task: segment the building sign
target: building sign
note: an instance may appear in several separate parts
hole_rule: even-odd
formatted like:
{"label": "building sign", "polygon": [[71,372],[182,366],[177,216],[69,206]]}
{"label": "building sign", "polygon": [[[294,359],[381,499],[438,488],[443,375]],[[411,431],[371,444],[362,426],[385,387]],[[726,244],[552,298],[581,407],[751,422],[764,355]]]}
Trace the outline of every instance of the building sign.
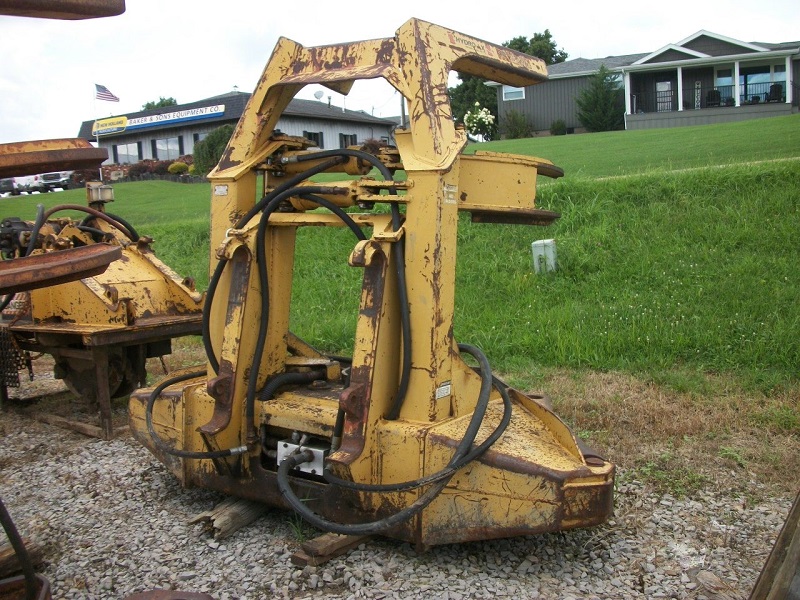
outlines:
{"label": "building sign", "polygon": [[128,120],[126,116],[120,116],[97,120],[93,123],[92,131],[92,136],[100,136],[115,133],[119,133],[125,130],[128,123]]}
{"label": "building sign", "polygon": [[219,117],[223,116],[225,111],[225,104],[194,108],[174,112],[131,118],[127,120],[127,130],[132,130],[161,125],[171,125],[189,121]]}

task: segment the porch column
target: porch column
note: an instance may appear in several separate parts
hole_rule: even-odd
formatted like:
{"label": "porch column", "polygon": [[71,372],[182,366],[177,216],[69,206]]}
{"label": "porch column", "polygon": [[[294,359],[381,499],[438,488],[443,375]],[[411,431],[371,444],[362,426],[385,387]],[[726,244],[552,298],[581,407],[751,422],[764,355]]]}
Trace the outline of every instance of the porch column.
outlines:
{"label": "porch column", "polygon": [[786,103],[790,105],[793,101],[792,68],[792,64],[791,57],[787,56],[785,60],[786,64],[785,69]]}
{"label": "porch column", "polygon": [[734,67],[734,94],[735,106],[737,107],[741,106],[740,97],[741,97],[740,78],[740,62],[736,60]]}
{"label": "porch column", "polygon": [[[623,71],[623,76],[625,99],[625,113],[628,115],[632,114],[631,97],[630,77],[630,73]],[[789,60],[787,57],[787,61]]]}
{"label": "porch column", "polygon": [[677,83],[678,105],[678,111],[684,111],[683,102],[683,88],[682,67],[678,65],[677,70]]}

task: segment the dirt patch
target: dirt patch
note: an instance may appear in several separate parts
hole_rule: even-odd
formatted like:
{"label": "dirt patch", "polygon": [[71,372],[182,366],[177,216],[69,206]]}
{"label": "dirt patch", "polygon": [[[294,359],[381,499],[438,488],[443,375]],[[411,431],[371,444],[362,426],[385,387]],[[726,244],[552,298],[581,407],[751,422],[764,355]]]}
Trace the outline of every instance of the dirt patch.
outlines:
{"label": "dirt patch", "polygon": [[663,386],[623,373],[576,372],[556,370],[547,375],[543,386],[554,401],[554,410],[582,437],[618,465],[673,488],[668,491],[679,493],[709,485],[728,490],[743,489],[751,478],[774,488],[777,493],[795,495],[799,481],[795,461],[800,451],[800,415],[796,389],[773,396],[747,395],[718,380],[708,387],[719,392],[702,396],[675,392]]}
{"label": "dirt patch", "polygon": [[[543,392],[552,398],[555,411],[576,433],[617,465],[667,492],[682,495],[710,486],[727,491],[743,490],[751,480],[757,481],[780,495],[795,496],[800,481],[795,466],[800,450],[800,392],[795,389],[771,396],[742,393],[731,379],[709,376],[708,394],[677,393],[666,386],[627,374],[552,369],[546,372],[537,392]],[[11,408],[33,418],[45,412],[99,426],[99,416],[95,408],[68,392],[62,382],[52,378],[52,358],[45,355],[34,361],[34,381],[29,381],[25,372],[21,372],[21,388],[9,390]],[[161,379],[167,372],[204,363],[204,350],[198,338],[173,339],[173,352],[162,360],[150,359],[147,365],[150,383]],[[112,400],[113,426],[120,427],[127,423],[127,398]]]}

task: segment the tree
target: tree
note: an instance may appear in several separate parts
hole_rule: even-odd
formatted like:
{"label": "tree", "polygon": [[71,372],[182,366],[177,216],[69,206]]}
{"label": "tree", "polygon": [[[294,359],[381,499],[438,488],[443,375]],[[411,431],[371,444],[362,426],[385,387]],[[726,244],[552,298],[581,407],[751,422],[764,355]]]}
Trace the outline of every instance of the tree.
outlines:
{"label": "tree", "polygon": [[624,93],[618,81],[617,77],[608,70],[605,65],[601,65],[600,70],[591,79],[588,87],[582,91],[576,99],[578,110],[577,116],[579,120],[586,129],[591,132],[611,131],[623,128],[624,122]]}
{"label": "tree", "polygon": [[552,35],[548,28],[542,33],[536,33],[529,39],[524,36],[518,36],[504,43],[503,45],[519,52],[540,58],[544,61],[546,65],[550,65],[563,62],[568,58],[568,54],[562,49],[558,51],[556,42],[552,39]]}
{"label": "tree", "polygon": [[150,101],[142,106],[142,110],[147,110],[177,105],[178,104],[177,100],[172,97],[166,98],[160,97],[158,101]]}
{"label": "tree", "polygon": [[217,165],[234,131],[234,127],[231,123],[219,127],[210,132],[207,137],[195,144],[193,155],[194,165],[197,172],[206,175]]}
{"label": "tree", "polygon": [[[449,88],[450,100],[454,119],[458,122],[463,122],[466,114],[474,107],[476,102],[490,111],[494,118],[495,126],[489,137],[495,137],[498,112],[497,99],[497,91],[495,87],[487,86],[484,79],[459,72],[458,76],[461,82],[458,86]],[[564,61],[569,56],[565,51],[559,50],[548,29],[541,33],[536,33],[530,38],[519,36],[502,44],[507,47],[542,59],[548,65]]]}
{"label": "tree", "polygon": [[462,83],[457,86],[449,89],[453,117],[456,122],[463,123],[466,115],[474,107],[476,102],[482,107],[486,108],[495,118],[495,123],[498,111],[497,104],[497,93],[495,88],[485,85],[485,79],[462,73],[457,73]]}

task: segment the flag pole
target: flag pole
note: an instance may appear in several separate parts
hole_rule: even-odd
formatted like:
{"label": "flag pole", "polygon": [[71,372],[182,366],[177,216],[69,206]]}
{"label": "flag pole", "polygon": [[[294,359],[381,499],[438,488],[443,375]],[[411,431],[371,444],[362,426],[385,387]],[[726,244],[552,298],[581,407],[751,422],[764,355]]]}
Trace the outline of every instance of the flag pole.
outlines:
{"label": "flag pole", "polygon": [[[97,123],[98,123],[96,103],[97,101],[97,91],[96,84],[92,84],[96,87],[93,94],[93,112],[95,113],[94,130],[96,143],[98,148],[100,148],[99,139],[99,129]],[[102,163],[99,167],[99,180],[102,185],[103,180]]]}

